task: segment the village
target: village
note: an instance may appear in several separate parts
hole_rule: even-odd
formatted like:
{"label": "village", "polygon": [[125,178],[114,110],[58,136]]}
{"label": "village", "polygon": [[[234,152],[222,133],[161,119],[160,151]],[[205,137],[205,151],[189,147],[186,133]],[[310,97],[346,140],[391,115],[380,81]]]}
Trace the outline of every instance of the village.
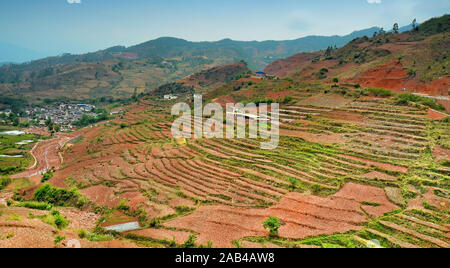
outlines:
{"label": "village", "polygon": [[[17,115],[20,123],[24,123],[25,122],[31,125],[39,127],[46,127],[49,121],[60,127],[60,131],[70,131],[75,129],[75,122],[79,121],[85,113],[88,117],[95,117],[98,115],[93,111],[97,108],[93,105],[87,104],[80,104],[58,103],[59,104],[50,105],[43,107],[29,107],[25,109]],[[0,124],[8,124],[8,118],[12,118],[14,114],[9,108],[4,110],[0,110]]]}

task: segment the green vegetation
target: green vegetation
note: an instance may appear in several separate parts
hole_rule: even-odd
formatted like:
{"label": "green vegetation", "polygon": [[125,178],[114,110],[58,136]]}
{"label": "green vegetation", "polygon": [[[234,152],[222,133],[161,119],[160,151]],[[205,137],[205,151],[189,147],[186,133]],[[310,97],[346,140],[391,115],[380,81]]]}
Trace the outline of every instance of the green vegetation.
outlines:
{"label": "green vegetation", "polygon": [[116,207],[116,209],[126,211],[128,211],[130,208],[127,204],[126,200],[121,200],[119,204]]}
{"label": "green vegetation", "polygon": [[446,109],[441,105],[436,103],[433,99],[419,96],[411,94],[405,93],[404,93],[396,96],[395,96],[394,100],[394,104],[399,105],[409,105],[413,103],[426,106],[436,110],[442,111]]}
{"label": "green vegetation", "polygon": [[195,235],[190,235],[186,241],[185,242],[183,246],[185,247],[183,248],[195,248],[196,246],[195,242],[197,238],[197,236]]}
{"label": "green vegetation", "polygon": [[395,23],[393,26],[393,32],[396,34],[400,33],[399,32],[399,27],[398,23]]}
{"label": "green vegetation", "polygon": [[61,230],[67,227],[70,223],[68,219],[63,216],[60,212],[54,209],[47,214],[39,216],[36,216],[32,214],[29,215],[29,218],[33,219],[36,218],[49,225],[53,226],[58,229]]}
{"label": "green vegetation", "polygon": [[269,217],[264,223],[263,221],[263,226],[265,229],[269,229],[269,232],[270,236],[274,237],[278,236],[278,230],[281,226],[281,224],[278,218],[274,217]]}
{"label": "green vegetation", "polygon": [[53,217],[53,221],[57,228],[60,229],[64,228],[68,226],[69,222],[66,218],[61,215],[59,211],[55,210],[51,211],[51,213]]}
{"label": "green vegetation", "polygon": [[59,244],[61,242],[66,239],[65,236],[61,236],[59,235],[55,237],[54,242],[55,245]]}
{"label": "green vegetation", "polygon": [[48,171],[46,172],[42,175],[42,177],[41,182],[43,183],[49,180],[53,177],[53,173],[52,171]]}
{"label": "green vegetation", "polygon": [[87,206],[89,201],[84,197],[79,194],[76,188],[68,190],[54,187],[49,184],[45,184],[39,188],[38,188],[34,194],[34,200],[41,202],[46,202],[53,205],[58,206],[74,206],[80,208]]}
{"label": "green vegetation", "polygon": [[11,178],[7,177],[0,177],[0,190],[2,190],[6,188],[9,184],[11,184],[12,181]]}
{"label": "green vegetation", "polygon": [[154,94],[160,97],[161,97],[167,94],[181,94],[192,95],[194,92],[194,87],[189,85],[184,84],[184,83],[175,82],[173,83],[166,84],[161,86],[155,90]]}
{"label": "green vegetation", "polygon": [[393,95],[391,91],[389,90],[378,88],[368,88],[367,90],[372,94],[377,97],[391,97]]}
{"label": "green vegetation", "polygon": [[[22,171],[25,168],[31,165],[33,158],[28,152],[37,141],[41,137],[37,135],[31,134],[27,134],[16,136],[8,135],[4,135],[0,134],[0,154],[8,157],[0,157],[0,175],[8,175]],[[7,130],[17,130],[16,128],[0,127],[0,132]]]}
{"label": "green vegetation", "polygon": [[12,188],[15,190],[24,189],[22,188],[28,187],[34,184],[28,179],[26,178],[17,178],[13,180],[11,184]]}
{"label": "green vegetation", "polygon": [[421,36],[428,36],[445,32],[449,30],[450,28],[450,15],[446,13],[446,15],[428,20],[420,25],[415,24],[414,30],[413,31],[416,35]]}
{"label": "green vegetation", "polygon": [[89,233],[84,230],[79,230],[78,233],[78,237],[81,239],[86,239],[92,242],[99,242],[106,241],[110,241],[114,239],[114,236],[109,234],[105,234]]}
{"label": "green vegetation", "polygon": [[23,207],[32,209],[41,210],[50,210],[54,207],[52,205],[45,202],[39,202],[27,201],[23,201],[25,202],[20,202],[16,205],[15,206],[19,207]]}
{"label": "green vegetation", "polygon": [[93,111],[98,116],[90,116],[86,114],[83,114],[79,121],[75,122],[74,125],[78,127],[84,127],[93,124],[103,121],[107,120],[109,119],[108,112],[105,110],[107,109],[97,109]]}

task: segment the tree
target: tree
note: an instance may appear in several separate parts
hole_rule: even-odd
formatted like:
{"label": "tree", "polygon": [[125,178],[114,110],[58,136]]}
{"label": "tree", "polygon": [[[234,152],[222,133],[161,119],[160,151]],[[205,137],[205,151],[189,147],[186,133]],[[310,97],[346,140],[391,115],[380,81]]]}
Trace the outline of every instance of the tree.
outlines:
{"label": "tree", "polygon": [[278,218],[274,217],[269,217],[264,223],[263,221],[263,226],[265,229],[269,229],[269,232],[270,236],[278,236],[278,230],[281,226],[281,224]]}
{"label": "tree", "polygon": [[135,86],[134,90],[134,94],[133,92],[132,99],[133,101],[137,101],[138,99],[137,93],[137,89]]}
{"label": "tree", "polygon": [[384,29],[385,28],[381,28],[379,31],[379,35],[384,35],[386,33]]}
{"label": "tree", "polygon": [[54,128],[55,132],[59,132],[61,128],[60,125],[55,125]]}
{"label": "tree", "polygon": [[333,78],[333,82],[335,83],[339,83],[339,79],[337,78]]}
{"label": "tree", "polygon": [[419,26],[417,25],[417,21],[415,18],[412,23],[412,27],[413,31],[417,31],[416,32],[419,30]]}
{"label": "tree", "polygon": [[19,122],[20,124],[19,119],[20,118],[16,117],[13,119],[12,125],[13,123],[13,126],[19,126]]}
{"label": "tree", "polygon": [[400,33],[399,32],[399,27],[398,23],[395,23],[393,27],[393,32],[396,34]]}
{"label": "tree", "polygon": [[333,47],[332,46],[328,46],[326,51],[325,54],[326,58],[327,57],[331,56],[332,50],[333,52]]}

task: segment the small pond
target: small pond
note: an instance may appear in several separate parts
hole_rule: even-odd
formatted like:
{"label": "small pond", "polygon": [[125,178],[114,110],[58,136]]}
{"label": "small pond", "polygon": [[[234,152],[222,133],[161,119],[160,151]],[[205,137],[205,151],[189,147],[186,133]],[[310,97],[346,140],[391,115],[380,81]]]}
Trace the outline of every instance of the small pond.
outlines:
{"label": "small pond", "polygon": [[13,130],[9,131],[6,131],[0,132],[0,135],[14,136],[18,136],[26,134],[25,133],[25,132],[17,130]]}
{"label": "small pond", "polygon": [[110,231],[123,232],[136,230],[141,228],[138,222],[129,222],[127,223],[126,223],[104,227],[103,229]]}

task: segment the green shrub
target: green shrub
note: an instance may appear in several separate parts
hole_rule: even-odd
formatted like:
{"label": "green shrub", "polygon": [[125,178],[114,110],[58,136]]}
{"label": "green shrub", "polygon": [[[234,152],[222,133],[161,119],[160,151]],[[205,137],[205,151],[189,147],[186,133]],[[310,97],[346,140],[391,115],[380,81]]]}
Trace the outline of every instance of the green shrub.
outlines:
{"label": "green shrub", "polygon": [[78,236],[80,239],[84,239],[88,237],[88,233],[84,230],[79,230],[78,232]]}
{"label": "green shrub", "polygon": [[190,212],[194,210],[195,209],[187,206],[176,206],[175,208],[178,214],[181,214]]}
{"label": "green shrub", "polygon": [[441,105],[436,103],[433,99],[419,96],[407,93],[403,93],[396,96],[394,103],[397,105],[409,105],[410,102],[412,102],[426,106],[436,110],[445,110],[445,108]]}
{"label": "green shrub", "polygon": [[64,239],[65,241],[65,237],[63,236],[57,235],[59,236],[56,236],[54,240],[54,244],[56,245],[63,241]]}
{"label": "green shrub", "polygon": [[270,237],[271,235],[273,237],[278,236],[278,230],[281,226],[281,224],[278,218],[274,217],[269,217],[264,223],[263,221],[263,226],[265,229],[269,229]]}
{"label": "green shrub", "polygon": [[372,93],[374,96],[381,97],[388,97],[392,96],[392,92],[388,90],[379,88],[368,88],[368,91]]}
{"label": "green shrub", "polygon": [[41,202],[46,202],[58,206],[76,206],[81,196],[79,194],[76,189],[72,189],[68,190],[54,187],[49,184],[45,184],[38,188],[34,194],[34,200]]}
{"label": "green shrub", "polygon": [[54,222],[56,226],[60,229],[65,228],[63,227],[67,226],[67,220],[60,215],[56,216],[55,215],[55,219]]}
{"label": "green shrub", "polygon": [[9,184],[11,184],[12,181],[11,178],[7,177],[1,177],[0,180],[0,190],[2,190],[6,188]]}
{"label": "green shrub", "polygon": [[197,238],[196,235],[190,235],[184,244],[184,247],[187,248],[195,248],[196,245],[195,242]]}
{"label": "green shrub", "polygon": [[53,177],[53,173],[50,171],[47,172],[42,175],[41,183],[42,181],[42,183],[47,181],[51,179]]}
{"label": "green shrub", "polygon": [[151,226],[149,227],[155,228],[159,228],[161,226],[161,222],[160,218],[156,217],[154,218],[152,218],[149,224]]}
{"label": "green shrub", "polygon": [[50,204],[44,202],[40,202],[26,201],[27,202],[23,202],[18,205],[19,207],[23,207],[32,209],[41,210],[51,210],[53,206]]}
{"label": "green shrub", "polygon": [[90,200],[84,196],[80,195],[78,195],[78,199],[77,202],[75,206],[80,209],[82,209],[86,207],[86,206],[90,204]]}
{"label": "green shrub", "polygon": [[287,104],[291,102],[292,102],[293,98],[292,96],[286,96],[282,101],[283,104]]}
{"label": "green shrub", "polygon": [[130,207],[127,205],[126,200],[121,200],[119,204],[118,204],[116,208],[119,210],[128,211]]}
{"label": "green shrub", "polygon": [[54,222],[55,226],[59,229],[62,229],[68,226],[69,222],[65,217],[61,215],[59,211],[55,210],[53,210],[52,209],[51,214],[53,217]]}

